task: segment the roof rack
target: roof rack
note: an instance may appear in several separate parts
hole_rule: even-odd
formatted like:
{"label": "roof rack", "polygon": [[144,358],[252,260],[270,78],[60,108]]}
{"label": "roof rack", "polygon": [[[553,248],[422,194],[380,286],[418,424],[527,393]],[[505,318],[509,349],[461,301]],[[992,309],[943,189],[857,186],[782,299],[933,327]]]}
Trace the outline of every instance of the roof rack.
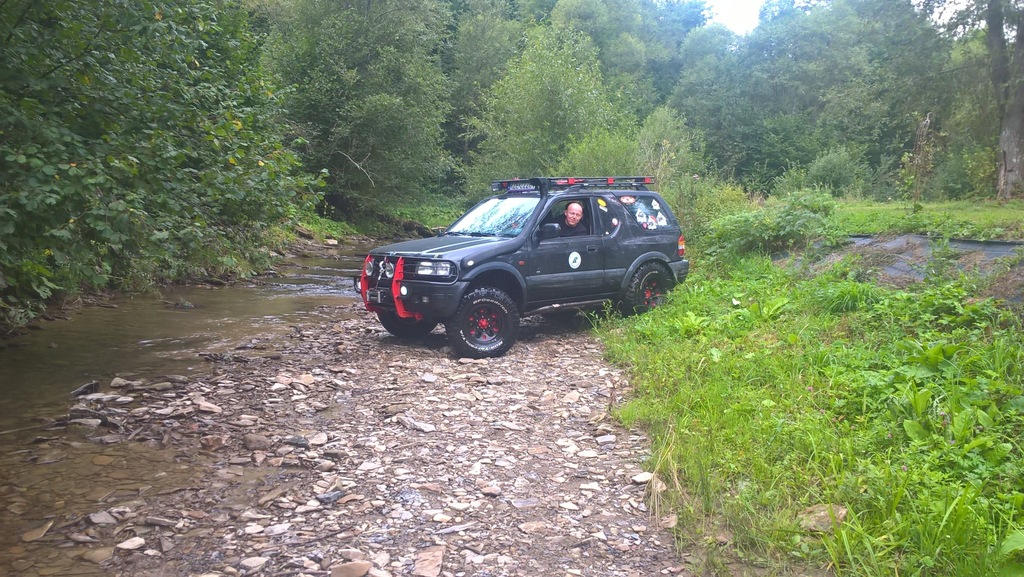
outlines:
{"label": "roof rack", "polygon": [[655,180],[650,176],[631,176],[623,177],[615,176],[613,177],[536,177],[528,179],[520,179],[498,180],[492,182],[491,189],[495,192],[540,192],[544,195],[550,191],[560,191],[575,187],[582,188],[592,187],[611,188],[629,188],[639,190],[647,190],[647,185],[654,184]]}

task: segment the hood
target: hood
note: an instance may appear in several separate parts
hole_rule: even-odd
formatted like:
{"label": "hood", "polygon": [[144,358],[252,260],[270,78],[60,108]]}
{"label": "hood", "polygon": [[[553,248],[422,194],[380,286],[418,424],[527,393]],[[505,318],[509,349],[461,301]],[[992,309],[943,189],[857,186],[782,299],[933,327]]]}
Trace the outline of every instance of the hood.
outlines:
{"label": "hood", "polygon": [[383,255],[452,260],[458,262],[469,256],[479,259],[483,252],[489,255],[506,251],[514,251],[523,243],[523,238],[481,237],[453,236],[442,236],[406,241],[379,247],[370,251],[371,255],[379,256]]}

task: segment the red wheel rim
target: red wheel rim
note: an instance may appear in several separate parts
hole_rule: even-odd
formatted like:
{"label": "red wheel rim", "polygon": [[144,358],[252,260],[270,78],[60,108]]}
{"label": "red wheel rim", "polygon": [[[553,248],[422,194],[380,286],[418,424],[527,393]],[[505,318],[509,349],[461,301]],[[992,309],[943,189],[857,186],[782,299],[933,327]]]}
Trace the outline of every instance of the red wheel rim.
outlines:
{"label": "red wheel rim", "polygon": [[469,313],[467,317],[467,334],[470,339],[480,343],[488,343],[500,337],[503,329],[504,316],[500,310],[492,306],[486,305],[473,308]]}
{"label": "red wheel rim", "polygon": [[647,307],[655,307],[659,305],[664,294],[661,288],[661,286],[656,276],[652,276],[645,281],[642,287],[642,298],[643,304]]}

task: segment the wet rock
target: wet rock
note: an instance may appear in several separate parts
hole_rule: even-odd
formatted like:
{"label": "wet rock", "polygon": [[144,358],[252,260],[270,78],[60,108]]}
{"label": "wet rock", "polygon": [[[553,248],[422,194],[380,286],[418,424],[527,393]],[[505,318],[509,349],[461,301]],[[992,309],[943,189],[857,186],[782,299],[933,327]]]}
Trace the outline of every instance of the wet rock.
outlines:
{"label": "wet rock", "polygon": [[22,534],[21,539],[24,542],[32,542],[41,539],[50,529],[55,522],[51,520],[39,527]]}
{"label": "wet rock", "polygon": [[88,516],[89,521],[96,525],[113,525],[118,523],[117,519],[107,511],[100,511],[102,512],[93,513]]}
{"label": "wet rock", "polygon": [[113,556],[115,551],[114,547],[101,547],[94,549],[90,549],[84,552],[81,556],[81,558],[92,563],[101,564],[110,560]]}
{"label": "wet rock", "polygon": [[99,381],[94,380],[84,384],[70,392],[70,396],[74,397],[78,397],[98,392],[99,388]]}

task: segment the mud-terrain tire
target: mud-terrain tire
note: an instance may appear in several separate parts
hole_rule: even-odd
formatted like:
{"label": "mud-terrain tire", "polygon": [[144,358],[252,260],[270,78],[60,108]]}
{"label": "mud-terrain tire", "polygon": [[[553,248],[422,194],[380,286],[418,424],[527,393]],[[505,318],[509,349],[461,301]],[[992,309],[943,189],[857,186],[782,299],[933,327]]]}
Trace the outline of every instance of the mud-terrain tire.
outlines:
{"label": "mud-terrain tire", "polygon": [[430,333],[438,324],[436,320],[425,318],[421,320],[416,320],[413,318],[402,318],[392,311],[377,311],[377,317],[382,326],[391,334],[397,337],[404,338],[416,338],[424,336]]}
{"label": "mud-terrain tire", "polygon": [[471,291],[463,297],[457,310],[453,317],[445,321],[445,326],[449,344],[454,352],[461,357],[479,358],[500,356],[507,352],[516,342],[520,326],[520,315],[518,307],[513,299],[502,290],[490,287],[482,287]]}
{"label": "mud-terrain tire", "polygon": [[672,287],[671,277],[665,267],[654,261],[648,261],[640,266],[635,272],[628,285],[620,308],[623,315],[639,314],[657,307],[664,303],[667,293]]}

